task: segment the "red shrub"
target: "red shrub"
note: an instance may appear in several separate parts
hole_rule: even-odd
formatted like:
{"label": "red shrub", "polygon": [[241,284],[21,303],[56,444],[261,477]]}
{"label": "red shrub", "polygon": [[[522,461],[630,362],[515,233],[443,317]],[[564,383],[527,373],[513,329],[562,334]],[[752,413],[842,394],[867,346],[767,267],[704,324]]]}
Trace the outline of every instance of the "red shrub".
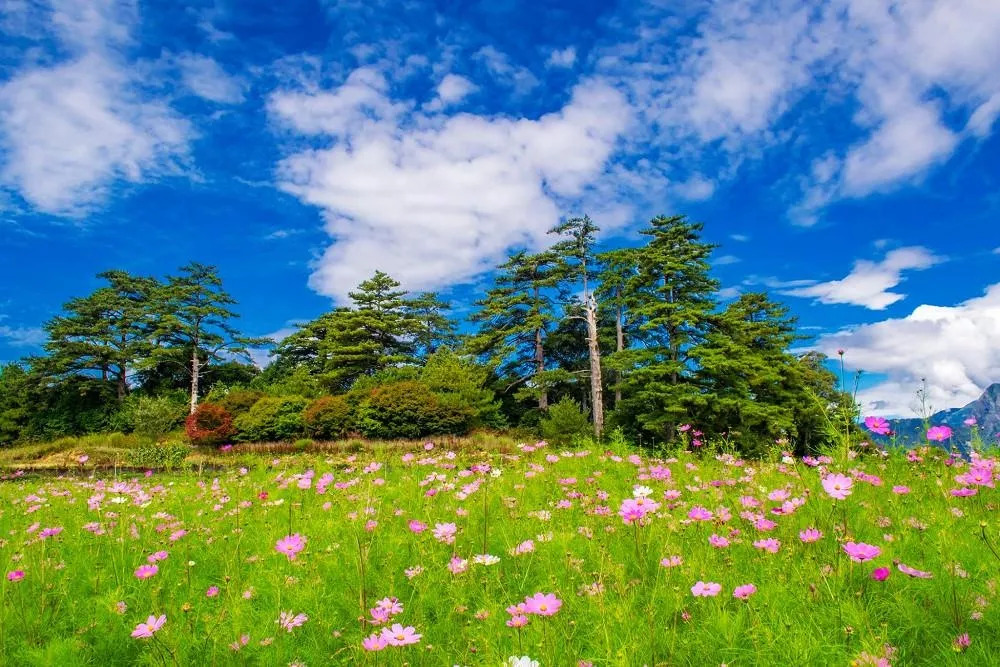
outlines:
{"label": "red shrub", "polygon": [[185,423],[186,432],[193,445],[212,445],[220,443],[226,440],[233,434],[232,417],[229,412],[219,405],[211,403],[201,403],[194,412],[188,416]]}

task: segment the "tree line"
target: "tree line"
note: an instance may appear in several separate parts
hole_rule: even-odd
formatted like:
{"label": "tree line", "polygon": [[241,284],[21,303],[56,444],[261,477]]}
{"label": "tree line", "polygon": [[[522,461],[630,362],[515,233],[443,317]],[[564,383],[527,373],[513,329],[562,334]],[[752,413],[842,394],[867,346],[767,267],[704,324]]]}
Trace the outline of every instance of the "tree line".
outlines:
{"label": "tree line", "polygon": [[[71,300],[46,326],[44,353],[0,369],[0,443],[101,431],[138,429],[137,414],[170,413],[160,421],[176,424],[206,400],[248,413],[258,400],[292,396],[302,399],[274,412],[300,415],[286,434],[308,434],[309,403],[338,396],[338,432],[387,433],[385,424],[425,420],[433,428],[514,427],[542,431],[557,438],[588,432],[601,439],[608,427],[619,428],[639,442],[670,442],[687,435],[686,423],[708,436],[726,439],[745,450],[778,440],[804,452],[828,440],[827,411],[850,403],[819,353],[793,354],[796,326],[786,307],[760,292],[746,293],[723,305],[718,296],[719,284],[709,275],[713,245],[702,240],[702,226],[681,216],[653,218],[640,232],[641,244],[600,252],[597,247],[598,226],[587,216],[567,219],[551,230],[552,243],[541,251],[516,250],[495,270],[494,280],[463,327],[437,293],[408,294],[389,274],[378,271],[349,293],[350,304],[330,310],[277,343],[244,335],[236,326],[235,300],[226,292],[215,267],[192,263],[161,279],[114,270],[99,274],[104,284],[89,295]],[[250,350],[269,346],[271,361],[263,370],[251,364]],[[437,406],[434,418],[416,415],[415,395]],[[274,433],[273,429],[246,427],[245,433]]]}

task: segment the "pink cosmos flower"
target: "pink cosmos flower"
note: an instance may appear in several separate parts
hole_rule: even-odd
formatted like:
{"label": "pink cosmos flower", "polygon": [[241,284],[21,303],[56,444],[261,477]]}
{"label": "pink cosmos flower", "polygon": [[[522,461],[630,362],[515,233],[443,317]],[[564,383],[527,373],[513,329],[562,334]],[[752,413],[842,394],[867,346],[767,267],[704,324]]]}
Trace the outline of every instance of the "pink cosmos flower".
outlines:
{"label": "pink cosmos flower", "polygon": [[219,594],[219,588],[216,586],[210,586],[206,591],[205,595],[210,598],[215,597]]}
{"label": "pink cosmos flower", "polygon": [[933,441],[942,442],[952,437],[952,430],[949,426],[943,425],[938,426],[932,426],[927,431],[926,436],[929,441]]}
{"label": "pink cosmos flower", "polygon": [[823,534],[822,532],[815,528],[810,527],[804,530],[799,533],[800,540],[804,543],[813,543],[822,538]]}
{"label": "pink cosmos flower", "polygon": [[416,534],[421,533],[427,529],[427,525],[419,520],[409,520],[408,526],[411,531]]}
{"label": "pink cosmos flower", "polygon": [[528,614],[533,614],[541,616],[551,616],[558,612],[563,603],[557,596],[551,593],[547,594],[540,592],[525,598],[525,612]]}
{"label": "pink cosmos flower", "polygon": [[829,495],[835,499],[840,500],[846,499],[851,493],[853,482],[851,478],[841,474],[829,474],[822,481],[822,485],[824,489]]}
{"label": "pink cosmos flower", "polygon": [[957,636],[953,642],[953,646],[955,650],[961,652],[970,646],[971,642],[970,637],[968,633],[964,633],[961,635]]}
{"label": "pink cosmos flower", "polygon": [[864,423],[867,429],[871,432],[878,435],[885,435],[889,434],[891,429],[888,421],[881,417],[875,416],[865,417]]}
{"label": "pink cosmos flower", "polygon": [[698,521],[710,521],[713,517],[712,512],[701,506],[695,506],[689,511],[688,516],[690,519]]}
{"label": "pink cosmos flower", "polygon": [[139,623],[130,635],[134,638],[151,638],[158,630],[162,628],[166,621],[166,615],[161,615],[157,617],[151,614],[147,619],[145,623]]}
{"label": "pink cosmos flower", "polygon": [[660,562],[661,567],[670,568],[680,566],[683,562],[682,558],[678,555],[675,555],[668,558],[663,558]]}
{"label": "pink cosmos flower", "polygon": [[772,538],[767,538],[769,539],[757,540],[752,544],[757,548],[772,553],[777,553],[781,544],[779,540]]}
{"label": "pink cosmos flower", "polygon": [[7,573],[6,577],[8,581],[15,582],[21,581],[25,576],[25,571],[21,570],[15,570]]}
{"label": "pink cosmos flower", "polygon": [[730,544],[729,540],[716,534],[712,534],[708,539],[710,545],[716,548],[724,548],[729,546]]}
{"label": "pink cosmos flower", "polygon": [[296,555],[304,549],[306,544],[306,538],[296,533],[282,538],[277,541],[275,548],[278,552],[284,554],[290,562],[295,559]]}
{"label": "pink cosmos flower", "polygon": [[746,600],[757,591],[755,585],[751,584],[746,584],[734,588],[733,595],[734,598]]}
{"label": "pink cosmos flower", "polygon": [[415,628],[411,626],[404,627],[398,623],[389,628],[384,628],[381,634],[381,638],[387,645],[396,646],[403,646],[418,643],[422,635],[416,633]]}
{"label": "pink cosmos flower", "polygon": [[170,542],[175,542],[183,537],[187,534],[187,530],[181,529],[172,533],[168,538]]}
{"label": "pink cosmos flower", "polygon": [[884,567],[880,567],[873,570],[870,576],[872,580],[879,581],[883,581],[890,576],[890,572],[889,568]]}
{"label": "pink cosmos flower", "polygon": [[140,566],[135,570],[134,575],[137,579],[144,580],[153,577],[158,573],[158,566],[154,564],[145,564]]}
{"label": "pink cosmos flower", "polygon": [[721,590],[721,585],[714,582],[704,582],[699,580],[691,589],[692,594],[696,597],[714,597],[718,595]]}
{"label": "pink cosmos flower", "polygon": [[928,579],[933,577],[932,573],[915,569],[903,563],[897,563],[897,569],[901,572],[915,578],[919,578]]}
{"label": "pink cosmos flower", "polygon": [[967,426],[973,426],[977,424],[977,419],[974,417],[969,417],[969,418],[964,419],[963,424]]}
{"label": "pink cosmos flower", "polygon": [[465,572],[468,568],[468,559],[463,559],[456,555],[451,558],[448,565],[449,571],[453,574],[459,574]]}
{"label": "pink cosmos flower", "polygon": [[63,531],[63,527],[51,527],[42,529],[38,536],[43,540],[57,535]]}
{"label": "pink cosmos flower", "polygon": [[301,613],[294,616],[291,611],[287,612],[283,611],[276,623],[278,623],[280,627],[285,628],[287,632],[291,633],[293,629],[302,625],[308,621],[308,616]]}
{"label": "pink cosmos flower", "polygon": [[968,497],[976,495],[978,492],[978,490],[974,488],[960,488],[956,489],[952,489],[949,494],[956,497]]}
{"label": "pink cosmos flower", "polygon": [[157,551],[147,557],[147,561],[152,564],[166,559],[168,558],[168,552],[164,551]]}
{"label": "pink cosmos flower", "polygon": [[367,651],[379,651],[384,649],[389,644],[382,638],[381,634],[375,633],[362,640],[362,647]]}
{"label": "pink cosmos flower", "polygon": [[456,524],[452,523],[436,523],[433,531],[433,535],[438,541],[446,544],[450,544],[454,543],[457,530]]}
{"label": "pink cosmos flower", "polygon": [[910,493],[909,487],[902,485],[896,485],[892,487],[892,493],[899,495],[904,495]]}
{"label": "pink cosmos flower", "polygon": [[865,562],[873,559],[877,557],[882,553],[879,547],[863,543],[848,542],[841,546],[845,552],[854,562]]}
{"label": "pink cosmos flower", "polygon": [[529,618],[525,615],[521,614],[516,614],[511,616],[511,618],[506,621],[506,626],[514,628],[518,628],[526,626],[529,622]]}

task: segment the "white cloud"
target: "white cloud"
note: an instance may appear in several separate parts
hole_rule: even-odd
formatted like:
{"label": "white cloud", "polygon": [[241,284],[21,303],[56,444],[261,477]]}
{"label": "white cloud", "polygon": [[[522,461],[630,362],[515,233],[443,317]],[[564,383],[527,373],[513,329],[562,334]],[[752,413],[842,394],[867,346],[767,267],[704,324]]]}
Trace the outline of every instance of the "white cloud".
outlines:
{"label": "white cloud", "polygon": [[163,101],[144,94],[137,70],[124,62],[117,51],[129,42],[137,13],[134,5],[127,2],[83,2],[56,0],[37,14],[26,16],[22,28],[28,33],[54,31],[67,58],[54,64],[29,61],[0,86],[0,141],[4,154],[0,184],[16,191],[38,210],[59,215],[82,216],[106,200],[115,181],[139,182],[163,173],[175,171],[186,156],[192,127]]}
{"label": "white cloud", "polygon": [[224,104],[235,104],[243,101],[245,83],[240,79],[230,75],[212,58],[198,54],[186,53],[177,57],[177,63],[181,70],[182,82],[192,93],[209,101]]}
{"label": "white cloud", "polygon": [[850,273],[845,278],[784,291],[783,294],[802,297],[810,297],[827,304],[849,304],[862,306],[874,310],[882,310],[905,297],[906,295],[888,291],[903,280],[903,272],[909,270],[924,270],[944,260],[924,248],[915,246],[896,249],[889,252],[881,263],[858,259]]}
{"label": "white cloud", "polygon": [[722,255],[712,260],[712,264],[716,266],[721,266],[734,264],[741,262],[740,258],[733,255]]}
{"label": "white cloud", "polygon": [[268,234],[263,238],[266,240],[278,240],[288,238],[295,235],[301,234],[305,230],[299,229],[278,229]]}
{"label": "white cloud", "polygon": [[[1000,112],[1000,3],[971,0],[831,0],[822,4],[803,0],[733,0],[713,4],[707,12],[686,14],[683,5],[648,1],[615,25],[629,25],[633,40],[609,42],[595,52],[599,73],[627,88],[644,128],[633,139],[636,150],[660,149],[660,155],[651,166],[667,175],[695,167],[715,183],[733,177],[742,162],[759,158],[772,148],[790,149],[794,159],[813,164],[798,180],[802,196],[789,213],[796,222],[813,225],[828,204],[918,182],[930,169],[945,162],[963,140],[988,136]],[[840,114],[842,127],[832,140],[828,125],[813,125],[830,114]],[[694,25],[693,35],[678,35],[678,25]]]}
{"label": "white cloud", "polygon": [[553,67],[570,68],[575,64],[577,57],[576,47],[570,46],[560,50],[558,49],[552,51],[546,63],[549,66]]}
{"label": "white cloud", "polygon": [[449,105],[458,102],[479,88],[465,77],[451,73],[448,73],[441,81],[437,87],[438,98],[443,105]]}
{"label": "white cloud", "polygon": [[15,347],[40,347],[47,339],[47,335],[41,328],[35,327],[12,327],[5,325],[0,325],[0,339],[4,339],[8,345]]}
{"label": "white cloud", "polygon": [[746,234],[736,233],[728,235],[730,239],[737,242],[745,242],[749,241],[751,237]]}
{"label": "white cloud", "polygon": [[514,65],[508,56],[492,46],[488,45],[479,49],[472,57],[476,60],[482,62],[494,77],[497,82],[512,87],[517,94],[525,94],[535,88],[539,83],[538,79],[525,67]]}
{"label": "white cloud", "polygon": [[340,298],[377,268],[389,272],[411,290],[430,289],[453,282],[468,280],[496,264],[510,246],[536,246],[546,241],[546,231],[564,215],[580,207],[607,229],[626,221],[629,211],[620,194],[594,188],[631,116],[623,97],[610,87],[590,80],[577,85],[565,107],[536,119],[483,116],[462,113],[448,117],[416,111],[410,103],[391,100],[384,76],[370,67],[354,71],[339,88],[275,93],[269,106],[276,119],[301,133],[324,137],[330,147],[296,152],[282,160],[277,171],[281,188],[324,210],[327,231],[335,241],[316,264],[310,283],[318,292]]}
{"label": "white cloud", "polygon": [[851,367],[888,375],[885,382],[858,393],[866,414],[879,414],[889,416],[913,416],[913,398],[922,378],[926,378],[931,404],[935,410],[961,406],[977,398],[986,387],[1000,380],[1000,282],[989,287],[983,296],[970,299],[955,306],[921,305],[906,317],[862,325],[819,337],[815,347],[833,357],[838,349],[845,349],[845,358]]}
{"label": "white cloud", "polygon": [[673,186],[673,191],[679,196],[690,201],[700,201],[708,199],[713,195],[715,188],[715,182],[697,174]]}

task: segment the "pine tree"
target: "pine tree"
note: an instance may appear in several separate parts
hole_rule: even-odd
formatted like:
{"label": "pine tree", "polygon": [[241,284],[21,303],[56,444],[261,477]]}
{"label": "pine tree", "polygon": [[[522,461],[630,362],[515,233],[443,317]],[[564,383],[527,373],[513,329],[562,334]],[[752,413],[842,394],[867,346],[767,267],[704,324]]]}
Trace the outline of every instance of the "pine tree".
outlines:
{"label": "pine tree", "polygon": [[796,339],[794,318],[790,317],[786,307],[771,301],[762,293],[746,293],[731,303],[720,313],[710,318],[711,326],[702,343],[691,351],[697,363],[696,379],[703,392],[701,399],[697,401],[696,420],[700,427],[709,432],[736,431],[756,442],[769,441],[794,433],[794,419],[785,402],[789,385],[789,374],[797,359],[787,352]]}
{"label": "pine tree", "polygon": [[605,364],[611,369],[614,381],[614,407],[617,408],[622,399],[621,386],[622,372],[620,366],[622,353],[626,348],[626,337],[634,334],[635,324],[630,311],[633,305],[629,285],[636,275],[638,270],[636,252],[635,248],[621,248],[598,254],[597,260],[602,269],[598,275],[598,285],[595,291],[596,297],[603,306],[613,312],[615,334],[614,353],[605,357]]}
{"label": "pine tree", "polygon": [[477,302],[480,309],[471,319],[480,323],[479,330],[469,342],[470,349],[487,358],[500,377],[514,380],[505,389],[521,384],[527,385],[526,391],[537,399],[538,410],[545,411],[548,407],[548,385],[556,379],[546,368],[544,341],[547,333],[557,318],[551,292],[558,281],[556,256],[549,252],[532,254],[523,251],[512,254],[499,268],[495,287],[487,292],[486,298]]}
{"label": "pine tree", "polygon": [[129,392],[129,377],[135,365],[152,351],[152,314],[151,297],[158,285],[155,279],[135,276],[123,271],[114,270],[101,273],[97,276],[108,283],[86,297],[73,299],[64,306],[65,314],[55,317],[44,326],[49,338],[44,347],[49,356],[42,361],[39,369],[58,377],[87,372],[99,373],[103,381],[113,379],[120,402]]}
{"label": "pine tree", "polygon": [[410,320],[417,357],[426,358],[442,347],[454,347],[458,341],[455,322],[447,314],[450,308],[449,304],[440,300],[437,294],[432,292],[425,292],[405,301],[405,308],[406,316]]}
{"label": "pine tree", "polygon": [[591,417],[595,436],[600,438],[603,432],[604,420],[603,386],[601,368],[601,354],[599,344],[597,301],[593,290],[597,265],[594,253],[595,236],[599,229],[588,216],[570,218],[551,229],[549,233],[564,237],[550,249],[560,263],[558,272],[560,292],[564,299],[578,287],[583,287],[579,298],[571,297],[571,301],[579,304],[586,326],[586,341],[589,364]]}
{"label": "pine tree", "polygon": [[237,303],[222,287],[222,282],[215,267],[193,262],[181,267],[179,276],[168,276],[167,283],[154,293],[155,309],[158,321],[154,332],[158,345],[153,350],[149,364],[170,363],[190,377],[190,412],[194,412],[197,406],[202,377],[213,362],[227,361],[233,358],[243,358],[250,362],[249,347],[268,345],[268,339],[244,337],[230,322],[239,316],[229,308]]}
{"label": "pine tree", "polygon": [[686,417],[688,404],[696,397],[699,388],[691,381],[692,363],[689,353],[704,337],[710,316],[716,304],[714,296],[719,284],[709,276],[709,257],[715,246],[700,240],[701,224],[688,222],[683,216],[660,217],[651,220],[648,227],[639,232],[650,239],[646,245],[636,249],[637,272],[627,283],[626,297],[632,305],[633,317],[638,320],[637,332],[641,345],[620,353],[621,366],[625,371],[622,381],[622,417],[632,421],[633,425],[655,436],[672,440],[676,425]]}

